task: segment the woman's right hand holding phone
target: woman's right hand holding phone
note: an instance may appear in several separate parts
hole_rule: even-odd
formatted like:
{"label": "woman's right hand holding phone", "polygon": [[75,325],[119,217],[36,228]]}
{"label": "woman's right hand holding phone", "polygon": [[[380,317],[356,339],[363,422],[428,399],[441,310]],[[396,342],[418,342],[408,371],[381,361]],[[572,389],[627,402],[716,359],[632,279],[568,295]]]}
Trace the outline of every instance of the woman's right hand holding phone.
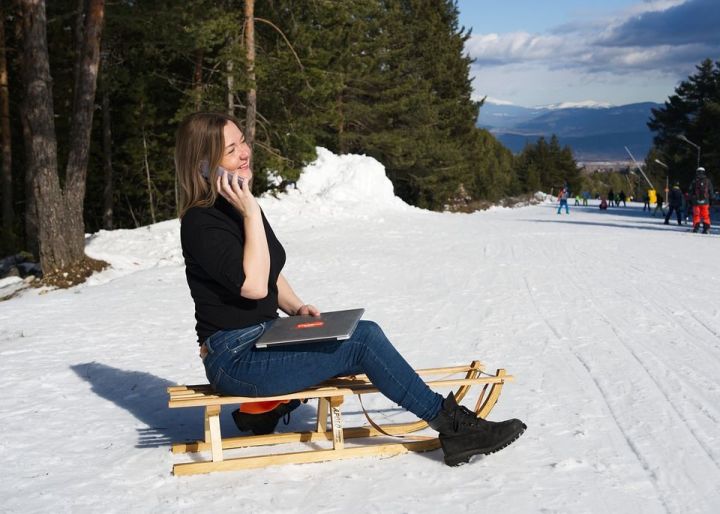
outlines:
{"label": "woman's right hand holding phone", "polygon": [[270,268],[270,256],[260,208],[258,203],[249,188],[248,180],[244,180],[239,185],[235,175],[225,173],[217,179],[218,192],[243,216],[244,233],[243,256],[243,267],[245,275],[245,279],[240,289],[240,295],[246,298],[255,300],[265,298],[268,293],[268,280]]}
{"label": "woman's right hand holding phone", "polygon": [[218,192],[246,218],[260,217],[260,208],[249,187],[248,181],[234,175],[228,173],[224,173],[217,177],[216,183]]}

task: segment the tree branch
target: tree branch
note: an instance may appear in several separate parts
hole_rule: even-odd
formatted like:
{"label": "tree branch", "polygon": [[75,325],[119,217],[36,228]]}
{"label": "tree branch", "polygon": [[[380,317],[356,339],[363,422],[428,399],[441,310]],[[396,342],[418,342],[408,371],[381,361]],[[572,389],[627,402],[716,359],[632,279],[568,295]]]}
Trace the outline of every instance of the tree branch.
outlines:
{"label": "tree branch", "polygon": [[281,29],[271,22],[263,18],[255,17],[255,21],[260,21],[269,25],[277,31],[282,37],[290,49],[294,56],[303,74],[303,78],[307,86],[310,90],[314,91],[314,88],[310,85],[305,76],[305,69],[301,61],[294,48],[290,42]]}

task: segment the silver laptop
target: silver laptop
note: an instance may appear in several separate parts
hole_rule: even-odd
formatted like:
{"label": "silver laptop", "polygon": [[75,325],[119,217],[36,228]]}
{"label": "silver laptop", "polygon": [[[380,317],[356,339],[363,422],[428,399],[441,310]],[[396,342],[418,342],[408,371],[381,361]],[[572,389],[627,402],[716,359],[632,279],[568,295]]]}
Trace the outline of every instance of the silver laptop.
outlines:
{"label": "silver laptop", "polygon": [[364,308],[340,311],[324,312],[319,317],[307,316],[294,316],[278,318],[264,333],[255,344],[255,348],[266,348],[284,345],[316,342],[345,340],[350,338],[364,312]]}

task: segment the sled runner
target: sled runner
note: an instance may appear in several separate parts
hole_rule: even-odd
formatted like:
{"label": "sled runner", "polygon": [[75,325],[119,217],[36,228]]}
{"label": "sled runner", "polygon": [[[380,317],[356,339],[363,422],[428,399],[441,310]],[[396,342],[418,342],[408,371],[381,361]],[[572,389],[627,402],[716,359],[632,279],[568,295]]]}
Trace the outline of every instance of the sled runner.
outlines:
{"label": "sled runner", "polygon": [[[182,475],[254,468],[280,464],[316,462],[373,455],[388,456],[414,451],[427,451],[440,448],[437,436],[407,435],[428,428],[427,422],[420,420],[413,422],[377,425],[368,417],[369,425],[344,429],[341,408],[346,396],[371,394],[379,392],[364,374],[332,379],[314,387],[287,395],[257,398],[221,395],[213,391],[210,385],[174,386],[168,388],[170,408],[204,407],[204,440],[172,444],[172,453],[210,452],[212,460],[198,460],[173,464],[173,474]],[[265,401],[298,399],[303,400],[316,398],[318,402],[316,428],[312,431],[279,433],[221,438],[219,416],[223,405],[233,405]],[[514,378],[499,368],[495,375],[487,374],[479,360],[465,366],[422,369],[416,372],[434,389],[457,387],[454,394],[459,404],[474,384],[483,386],[476,399],[474,410],[479,417],[485,418],[495,405],[505,382]],[[270,446],[272,453],[226,458],[223,450]],[[284,443],[310,443],[308,451],[278,452],[276,446]],[[322,442],[332,442],[331,448],[319,448]],[[358,439],[357,444],[344,444],[349,439]]]}

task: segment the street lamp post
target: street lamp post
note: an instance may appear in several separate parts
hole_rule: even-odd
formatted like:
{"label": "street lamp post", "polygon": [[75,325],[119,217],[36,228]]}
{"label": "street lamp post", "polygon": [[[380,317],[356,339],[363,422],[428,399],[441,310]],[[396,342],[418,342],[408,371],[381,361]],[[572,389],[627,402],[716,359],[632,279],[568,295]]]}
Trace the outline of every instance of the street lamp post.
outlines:
{"label": "street lamp post", "polygon": [[655,190],[654,186],[649,179],[642,169],[640,165],[635,159],[633,155],[630,151],[626,145],[625,149],[635,165],[638,171],[639,171],[650,187],[651,190]]}
{"label": "street lamp post", "polygon": [[697,152],[697,168],[701,167],[700,166],[700,163],[701,147],[698,145],[689,140],[684,134],[680,134],[676,136],[679,140],[680,140],[696,148]]}
{"label": "street lamp post", "polygon": [[633,155],[630,151],[627,146],[625,146],[625,150],[629,155],[634,163],[637,169],[641,173],[643,177],[649,185],[651,189],[655,189],[654,185],[653,185],[643,171],[641,166],[639,164],[635,159]]}
{"label": "street lamp post", "polygon": [[662,166],[666,171],[666,178],[665,199],[666,205],[669,201],[669,166],[667,165],[663,162],[658,159],[654,159],[654,162]]}

